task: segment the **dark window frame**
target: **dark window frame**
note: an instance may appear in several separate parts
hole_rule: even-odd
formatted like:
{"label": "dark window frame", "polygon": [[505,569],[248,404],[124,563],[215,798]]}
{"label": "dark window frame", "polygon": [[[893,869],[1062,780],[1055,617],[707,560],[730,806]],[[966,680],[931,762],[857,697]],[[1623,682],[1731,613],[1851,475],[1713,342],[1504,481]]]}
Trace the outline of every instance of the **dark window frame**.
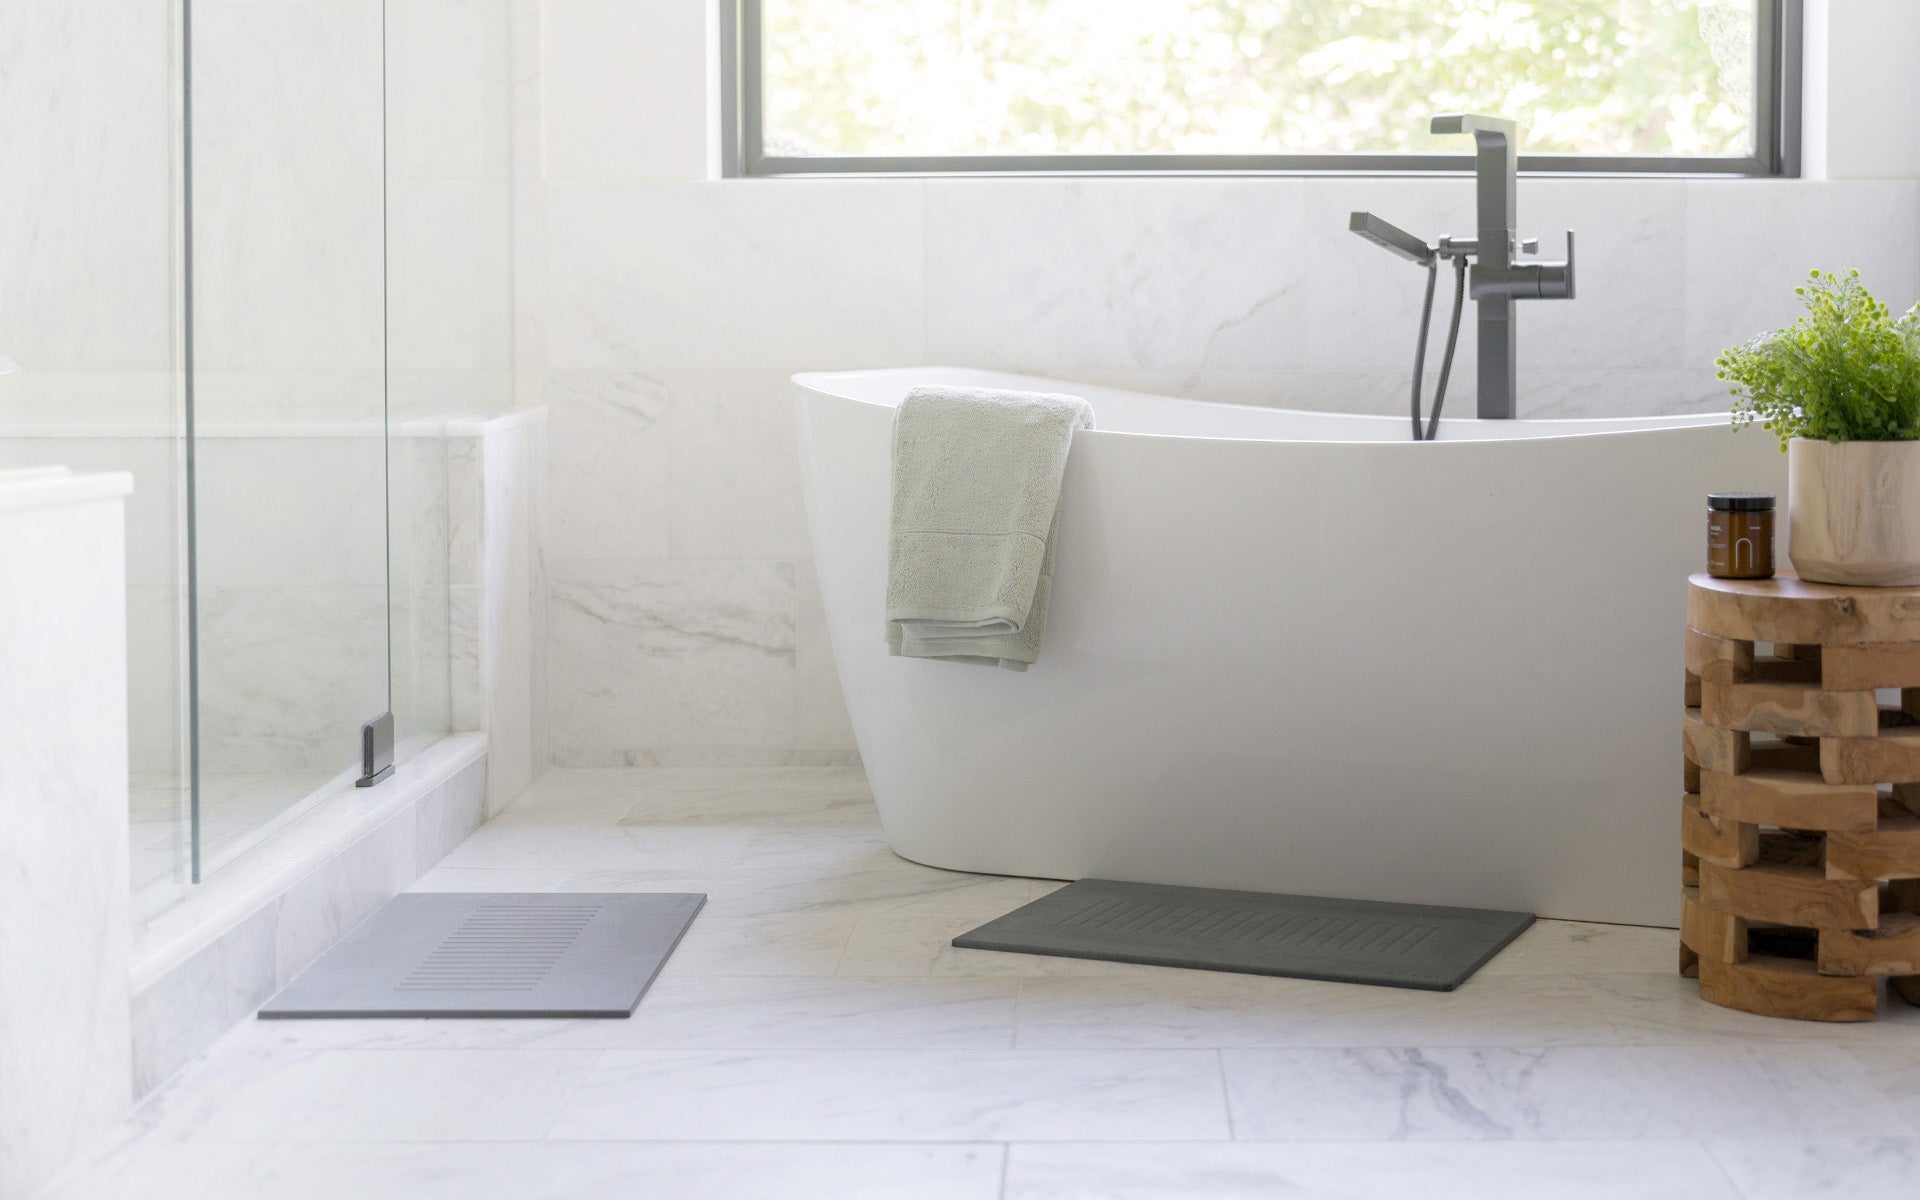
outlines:
{"label": "dark window frame", "polygon": [[[761,0],[720,0],[722,170],[726,177],[843,177],[851,175],[1343,175],[1459,172],[1471,154],[1274,154],[1242,155],[1124,154],[1081,155],[769,156],[763,150]],[[1520,154],[1519,171],[1533,175],[1681,175],[1789,179],[1800,175],[1804,0],[1763,0],[1758,11],[1755,95],[1756,153],[1737,156],[1669,156]]]}

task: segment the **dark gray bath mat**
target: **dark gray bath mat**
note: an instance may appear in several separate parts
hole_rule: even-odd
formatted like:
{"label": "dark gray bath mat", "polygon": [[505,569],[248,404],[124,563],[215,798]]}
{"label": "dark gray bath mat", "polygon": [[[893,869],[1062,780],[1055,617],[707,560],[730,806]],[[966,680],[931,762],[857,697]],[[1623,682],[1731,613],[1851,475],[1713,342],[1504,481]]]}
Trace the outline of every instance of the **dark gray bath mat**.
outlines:
{"label": "dark gray bath mat", "polygon": [[259,1012],[261,1018],[500,1017],[629,1017],[705,901],[703,894],[585,893],[406,893],[394,898],[313,964]]}
{"label": "dark gray bath mat", "polygon": [[958,947],[1446,991],[1455,989],[1535,921],[1531,913],[1334,899],[1085,879],[1073,883],[954,939]]}

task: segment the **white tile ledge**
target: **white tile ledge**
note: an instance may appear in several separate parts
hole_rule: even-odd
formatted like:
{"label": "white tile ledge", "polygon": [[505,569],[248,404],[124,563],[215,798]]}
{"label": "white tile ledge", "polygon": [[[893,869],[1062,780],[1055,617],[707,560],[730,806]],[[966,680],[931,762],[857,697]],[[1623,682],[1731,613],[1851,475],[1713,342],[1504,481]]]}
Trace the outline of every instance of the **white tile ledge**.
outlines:
{"label": "white tile ledge", "polygon": [[[385,435],[395,438],[430,438],[483,436],[545,421],[546,409],[532,408],[493,414],[405,419],[385,423],[375,420],[200,421],[195,427],[195,439],[338,438],[371,438]],[[15,439],[154,439],[174,441],[184,439],[184,427],[178,422],[102,420],[23,421],[0,423],[0,437]],[[0,482],[12,473],[0,472]]]}
{"label": "white tile ledge", "polygon": [[397,767],[393,776],[372,788],[343,787],[309,814],[258,846],[137,931],[132,957],[132,989],[137,995],[211,945],[316,868],[392,818],[404,812],[426,794],[487,753],[486,734],[464,733],[445,736]]}
{"label": "white tile ledge", "polygon": [[547,409],[543,407],[532,407],[494,415],[449,418],[445,421],[444,432],[446,437],[483,437],[524,427],[542,424],[547,420]]}
{"label": "white tile ledge", "polygon": [[37,467],[0,472],[0,512],[61,506],[130,494],[133,489],[132,474],[120,472],[74,474],[64,467]]}

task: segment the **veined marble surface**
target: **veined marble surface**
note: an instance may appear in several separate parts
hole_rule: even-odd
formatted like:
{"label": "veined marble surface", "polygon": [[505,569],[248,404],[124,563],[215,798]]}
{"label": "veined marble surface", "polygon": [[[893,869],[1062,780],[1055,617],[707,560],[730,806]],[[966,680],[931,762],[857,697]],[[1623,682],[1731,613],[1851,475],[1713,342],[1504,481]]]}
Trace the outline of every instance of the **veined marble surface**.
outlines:
{"label": "veined marble surface", "polygon": [[447,487],[448,503],[447,576],[451,582],[448,610],[451,716],[455,730],[485,730],[489,736],[488,799],[491,813],[519,794],[545,766],[547,617],[545,476],[547,439],[545,410],[535,409],[503,417],[452,422],[448,429]]}
{"label": "veined marble surface", "polygon": [[[130,473],[134,487],[126,502],[126,545],[129,760],[135,773],[178,771],[184,697],[180,628],[183,597],[179,503],[179,440],[156,427],[146,436],[125,435],[109,423],[60,429],[22,424],[0,427],[0,469],[57,464],[78,472],[107,471]],[[21,375],[0,379],[0,387]],[[0,414],[8,408],[0,394]]]}
{"label": "veined marble surface", "polygon": [[0,727],[0,1196],[26,1195],[44,1183],[125,1112],[131,1098],[129,1066],[126,581],[123,502],[132,482],[128,474],[74,474],[52,470],[0,475]]}
{"label": "veined marble surface", "polygon": [[888,852],[857,769],[553,770],[413,885],[417,890],[704,890],[710,902],[631,1020],[246,1022],[153,1095],[55,1196],[303,1200],[310,1196],[619,1199],[674,1181],[673,1195],[722,1198],[896,1197],[1028,1200],[1299,1197],[1372,1200],[1378,1197],[1756,1200],[1886,1193],[1910,1184],[1920,1153],[1920,1010],[1893,1002],[1875,1025],[1833,1027],[1767,1020],[1705,1005],[1674,971],[1673,931],[1555,922],[1539,923],[1455,993],[1442,994],[953,949],[952,936],[1059,885],[1054,881],[972,876],[919,867]]}

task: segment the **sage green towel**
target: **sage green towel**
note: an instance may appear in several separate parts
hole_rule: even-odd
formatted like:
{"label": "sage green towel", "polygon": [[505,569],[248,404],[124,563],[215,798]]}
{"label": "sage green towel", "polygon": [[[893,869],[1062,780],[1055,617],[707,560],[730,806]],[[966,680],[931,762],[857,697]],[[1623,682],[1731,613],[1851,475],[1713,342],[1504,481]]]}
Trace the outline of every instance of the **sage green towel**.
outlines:
{"label": "sage green towel", "polygon": [[1092,408],[1084,399],[1066,395],[955,387],[912,388],[896,412],[892,452],[893,482],[886,617],[889,648],[893,655],[982,663],[1023,671],[1038,658],[1049,603],[1059,495],[1073,430],[1092,427]]}

